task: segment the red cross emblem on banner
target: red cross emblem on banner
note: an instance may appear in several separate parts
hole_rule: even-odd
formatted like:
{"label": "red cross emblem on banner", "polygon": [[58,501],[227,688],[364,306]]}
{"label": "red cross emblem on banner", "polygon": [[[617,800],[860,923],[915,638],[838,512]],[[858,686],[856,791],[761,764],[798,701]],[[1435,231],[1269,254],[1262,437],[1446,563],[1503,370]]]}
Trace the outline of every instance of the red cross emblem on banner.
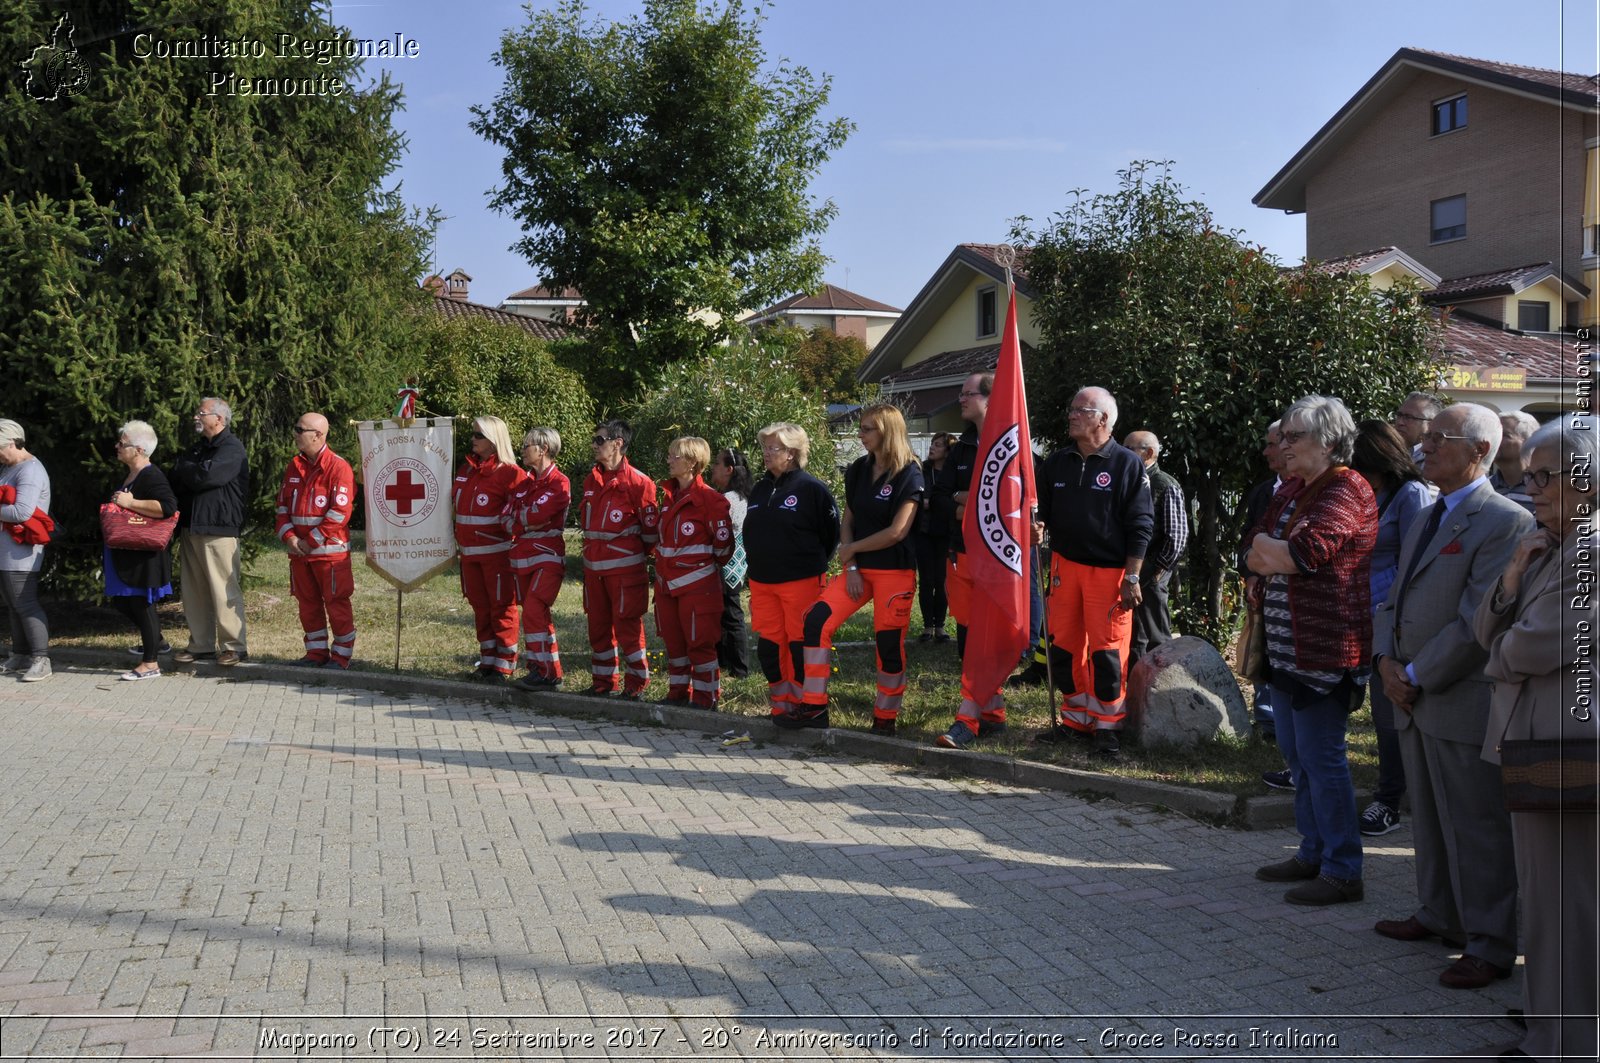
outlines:
{"label": "red cross emblem on banner", "polygon": [[426,488],[422,483],[413,481],[411,469],[401,469],[393,482],[384,487],[384,497],[395,506],[396,514],[408,517],[413,511],[413,504],[423,498],[427,492]]}
{"label": "red cross emblem on banner", "polygon": [[380,471],[376,479],[375,504],[374,508],[384,521],[398,527],[409,527],[426,519],[436,507],[439,496],[437,477],[421,462],[411,457],[402,457],[391,462]]}

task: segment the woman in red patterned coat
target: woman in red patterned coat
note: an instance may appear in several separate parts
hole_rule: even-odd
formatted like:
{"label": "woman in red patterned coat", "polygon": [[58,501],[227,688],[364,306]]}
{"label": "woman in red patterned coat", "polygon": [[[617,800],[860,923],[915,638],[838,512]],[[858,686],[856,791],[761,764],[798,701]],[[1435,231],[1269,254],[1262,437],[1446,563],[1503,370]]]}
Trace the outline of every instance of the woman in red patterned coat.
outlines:
{"label": "woman in red patterned coat", "polygon": [[474,419],[468,456],[455,475],[452,498],[455,508],[455,536],[459,549],[463,593],[472,606],[479,645],[478,664],[471,678],[502,683],[514,673],[518,640],[516,587],[509,561],[513,540],[502,524],[503,510],[525,477],[517,462],[504,421],[497,417],[485,416]]}
{"label": "woman in red patterned coat", "polygon": [[1284,894],[1290,904],[1319,905],[1356,901],[1363,898],[1361,835],[1346,746],[1347,717],[1360,702],[1370,671],[1371,622],[1369,572],[1379,516],[1370,485],[1349,467],[1357,428],[1339,399],[1307,395],[1288,408],[1279,426],[1285,483],[1252,531],[1246,564],[1252,574],[1250,592],[1263,602],[1277,741],[1287,761],[1295,788],[1295,819],[1303,840],[1295,857],[1257,869],[1261,881],[1302,883]]}
{"label": "woman in red patterned coat", "polygon": [[655,612],[657,628],[667,649],[669,680],[667,702],[714,710],[720,696],[720,676],[717,653],[723,611],[721,565],[731,557],[734,541],[728,501],[700,477],[712,458],[709,444],[699,437],[678,437],[669,444],[666,456],[670,476],[661,482],[663,498],[655,556]]}

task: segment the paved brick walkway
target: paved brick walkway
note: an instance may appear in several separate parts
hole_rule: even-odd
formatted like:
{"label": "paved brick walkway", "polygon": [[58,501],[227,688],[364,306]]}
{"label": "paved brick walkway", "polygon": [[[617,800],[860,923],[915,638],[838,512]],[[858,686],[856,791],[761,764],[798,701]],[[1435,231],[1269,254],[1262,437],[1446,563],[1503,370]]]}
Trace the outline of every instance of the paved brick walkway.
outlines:
{"label": "paved brick walkway", "polygon": [[1368,851],[1368,900],[1330,910],[1293,909],[1250,872],[1289,851],[1288,831],[1227,831],[1150,809],[923,774],[879,763],[750,743],[723,748],[719,736],[414,696],[189,676],[125,685],[103,672],[71,667],[46,684],[0,683],[0,1056],[456,1057],[550,1059],[1138,1058],[1424,1056],[1511,1039],[1503,1010],[1520,1002],[1520,976],[1484,992],[1448,992],[1434,982],[1450,953],[1376,938],[1371,922],[1411,911],[1409,832]]}

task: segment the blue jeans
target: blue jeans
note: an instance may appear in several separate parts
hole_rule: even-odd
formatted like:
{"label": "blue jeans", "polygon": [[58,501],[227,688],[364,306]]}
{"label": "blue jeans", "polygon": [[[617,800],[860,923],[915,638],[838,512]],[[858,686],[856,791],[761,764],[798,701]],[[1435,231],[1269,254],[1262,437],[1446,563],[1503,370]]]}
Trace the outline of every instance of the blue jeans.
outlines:
{"label": "blue jeans", "polygon": [[1323,875],[1341,879],[1362,878],[1362,851],[1356,800],[1347,758],[1346,733],[1352,683],[1347,679],[1330,694],[1320,694],[1290,679],[1274,677],[1271,687],[1276,720],[1276,737],[1295,784],[1294,794],[1296,827],[1302,837],[1298,859],[1319,866]]}

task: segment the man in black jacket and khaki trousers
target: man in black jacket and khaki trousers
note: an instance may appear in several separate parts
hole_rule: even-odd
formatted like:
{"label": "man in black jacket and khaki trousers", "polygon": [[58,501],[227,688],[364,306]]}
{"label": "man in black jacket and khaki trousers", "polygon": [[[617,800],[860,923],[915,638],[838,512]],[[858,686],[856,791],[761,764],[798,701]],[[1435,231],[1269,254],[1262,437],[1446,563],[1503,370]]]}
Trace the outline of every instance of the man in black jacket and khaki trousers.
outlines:
{"label": "man in black jacket and khaki trousers", "polygon": [[240,534],[244,521],[249,480],[247,454],[241,441],[230,431],[231,409],[222,399],[207,396],[198,404],[193,423],[201,438],[176,460],[170,479],[179,503],[181,599],[190,636],[189,645],[173,655],[181,664],[214,655],[219,665],[232,666],[246,655],[246,625],[240,581]]}

